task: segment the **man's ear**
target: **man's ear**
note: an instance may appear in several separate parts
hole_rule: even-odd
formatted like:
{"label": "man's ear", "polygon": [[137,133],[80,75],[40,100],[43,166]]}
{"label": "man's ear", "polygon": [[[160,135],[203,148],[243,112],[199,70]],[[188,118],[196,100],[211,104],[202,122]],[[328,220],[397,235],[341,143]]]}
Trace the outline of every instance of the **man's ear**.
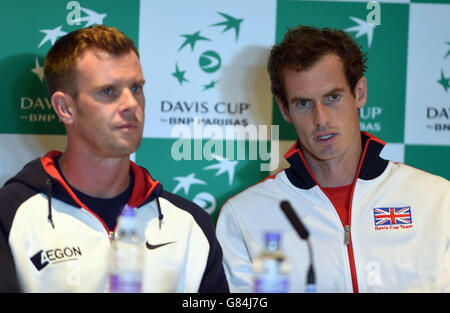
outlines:
{"label": "man's ear", "polygon": [[56,91],[51,98],[52,105],[56,113],[60,119],[64,124],[69,124],[73,123],[74,119],[74,101],[72,97],[68,94],[61,91]]}
{"label": "man's ear", "polygon": [[361,108],[366,104],[367,100],[367,81],[364,75],[358,81],[355,87],[355,97],[356,103],[358,108]]}
{"label": "man's ear", "polygon": [[292,124],[292,119],[290,115],[289,109],[288,108],[288,104],[283,103],[279,97],[275,97],[277,104],[285,121]]}

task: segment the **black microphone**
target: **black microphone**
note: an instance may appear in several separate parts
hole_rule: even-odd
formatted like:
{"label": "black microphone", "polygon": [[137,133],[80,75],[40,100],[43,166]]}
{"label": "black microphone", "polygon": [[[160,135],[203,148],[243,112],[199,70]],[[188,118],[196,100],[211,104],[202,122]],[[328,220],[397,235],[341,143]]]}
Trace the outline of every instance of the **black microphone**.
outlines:
{"label": "black microphone", "polygon": [[310,263],[307,275],[306,284],[306,292],[315,292],[315,275],[313,265],[313,257],[312,248],[311,244],[309,240],[309,232],[303,224],[298,216],[293,209],[291,205],[288,201],[284,200],[279,204],[282,210],[291,224],[297,232],[302,240],[306,240],[308,247],[309,255],[309,259]]}
{"label": "black microphone", "polygon": [[288,201],[284,200],[280,204],[282,211],[283,211],[290,222],[299,235],[303,240],[308,240],[309,234],[309,233],[293,209],[291,205]]}

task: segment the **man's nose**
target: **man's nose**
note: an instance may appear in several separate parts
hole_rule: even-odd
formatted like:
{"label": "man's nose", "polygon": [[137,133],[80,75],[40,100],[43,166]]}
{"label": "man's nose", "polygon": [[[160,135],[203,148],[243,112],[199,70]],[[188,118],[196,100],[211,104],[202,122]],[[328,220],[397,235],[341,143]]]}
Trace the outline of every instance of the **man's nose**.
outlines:
{"label": "man's nose", "polygon": [[314,125],[317,126],[325,126],[329,123],[330,119],[330,112],[329,107],[319,102],[314,105],[313,112]]}
{"label": "man's nose", "polygon": [[138,106],[138,102],[134,94],[133,93],[130,89],[131,88],[124,88],[122,94],[121,104],[124,109],[133,109],[137,107]]}

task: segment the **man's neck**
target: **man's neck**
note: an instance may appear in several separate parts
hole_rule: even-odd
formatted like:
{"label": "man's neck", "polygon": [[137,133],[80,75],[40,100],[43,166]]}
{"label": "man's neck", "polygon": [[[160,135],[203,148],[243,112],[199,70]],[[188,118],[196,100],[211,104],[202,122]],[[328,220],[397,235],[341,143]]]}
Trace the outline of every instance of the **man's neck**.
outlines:
{"label": "man's neck", "polygon": [[352,184],[356,176],[361,156],[362,154],[361,147],[359,144],[359,149],[357,146],[353,151],[349,150],[344,153],[344,155],[328,160],[320,160],[311,156],[308,152],[304,151],[303,154],[308,165],[317,182],[323,187],[337,187]]}
{"label": "man's neck", "polygon": [[128,186],[130,182],[129,169],[130,171],[129,158],[125,157],[119,158],[111,158],[97,157],[81,153],[74,154],[67,150],[59,159],[59,166],[68,183],[80,191],[92,197],[103,198],[111,198],[116,196],[123,192]]}
{"label": "man's neck", "polygon": [[315,178],[319,184],[323,187],[337,187],[352,184],[354,180],[356,175],[357,167],[358,163],[354,166],[347,164],[336,164],[336,162],[322,161],[314,162],[314,165],[310,165],[311,170]]}

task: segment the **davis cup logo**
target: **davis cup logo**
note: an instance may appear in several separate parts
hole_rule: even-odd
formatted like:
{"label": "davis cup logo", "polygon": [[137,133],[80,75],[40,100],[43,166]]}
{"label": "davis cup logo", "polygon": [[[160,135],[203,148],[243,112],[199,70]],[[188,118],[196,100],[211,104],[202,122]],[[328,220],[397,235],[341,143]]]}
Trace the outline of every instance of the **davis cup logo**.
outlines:
{"label": "davis cup logo", "polygon": [[[198,21],[182,21],[171,32],[175,38],[162,38],[162,42],[172,49],[166,53],[169,57],[162,62],[154,65],[157,69],[164,68],[162,83],[158,91],[162,93],[152,99],[158,98],[159,114],[152,114],[152,118],[163,124],[160,131],[162,136],[173,131],[172,125],[186,125],[192,128],[196,119],[204,125],[216,125],[223,128],[230,126],[246,126],[251,123],[255,124],[253,113],[256,109],[253,105],[253,96],[246,90],[235,88],[234,84],[241,86],[245,83],[249,83],[248,77],[253,69],[249,71],[243,71],[248,61],[242,61],[241,51],[250,44],[247,34],[242,32],[244,19],[230,14],[219,11],[213,13],[201,20],[207,20],[203,26],[198,27]],[[178,27],[189,31],[179,32]],[[239,42],[241,33],[244,39]],[[244,62],[242,67],[239,62]]]}
{"label": "davis cup logo", "polygon": [[[205,27],[219,27],[223,28],[223,32],[214,38],[202,35],[202,30],[187,34],[185,33],[178,35],[184,39],[178,49],[179,53],[188,50],[193,54],[189,64],[175,61],[174,70],[171,74],[175,79],[179,86],[186,84],[191,84],[194,88],[198,88],[203,91],[216,88],[219,83],[216,75],[222,65],[222,57],[219,51],[216,50],[214,43],[221,41],[220,35],[230,31],[234,32],[235,36],[235,43],[238,42],[241,23],[245,20],[242,18],[238,18],[222,12],[217,12],[222,19],[218,22]],[[223,41],[218,45],[216,47],[223,47]],[[204,75],[199,74],[199,68]],[[227,45],[232,44],[232,42],[228,42]],[[200,49],[204,49],[199,54]],[[206,45],[208,48],[204,48]]]}
{"label": "davis cup logo", "polygon": [[[450,124],[447,123],[450,121],[450,107],[447,105],[440,106],[435,104],[427,107],[427,119],[430,123],[426,125],[427,128],[436,132],[445,132],[450,130]],[[442,93],[448,94],[450,87],[450,66],[449,68],[450,60],[450,42],[446,42],[445,49],[442,50],[445,51],[440,71],[440,76],[437,82],[442,88]]]}
{"label": "davis cup logo", "polygon": [[[153,56],[144,65],[144,71],[148,77],[159,77],[151,84],[147,84],[146,90],[154,96],[149,100],[153,104],[147,108],[153,129],[148,128],[144,132],[147,137],[158,138],[167,138],[167,134],[171,134],[174,126],[185,125],[192,131],[196,117],[204,126],[216,125],[224,131],[227,126],[243,126],[263,124],[268,125],[271,121],[271,110],[262,110],[263,107],[272,106],[272,98],[270,94],[270,84],[266,68],[267,56],[271,42],[264,36],[266,29],[261,34],[251,30],[262,29],[256,16],[252,16],[253,10],[246,6],[232,10],[222,8],[215,10],[217,5],[206,4],[190,15],[182,14],[175,20],[169,8],[155,15],[152,21],[143,22],[143,29],[160,27],[162,22],[167,32],[152,31],[153,42],[145,37],[140,42],[140,49],[147,52]],[[188,5],[184,4],[180,10],[188,10]],[[150,4],[148,10],[152,8]]]}

